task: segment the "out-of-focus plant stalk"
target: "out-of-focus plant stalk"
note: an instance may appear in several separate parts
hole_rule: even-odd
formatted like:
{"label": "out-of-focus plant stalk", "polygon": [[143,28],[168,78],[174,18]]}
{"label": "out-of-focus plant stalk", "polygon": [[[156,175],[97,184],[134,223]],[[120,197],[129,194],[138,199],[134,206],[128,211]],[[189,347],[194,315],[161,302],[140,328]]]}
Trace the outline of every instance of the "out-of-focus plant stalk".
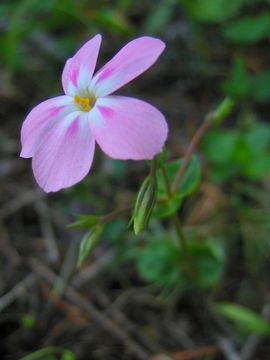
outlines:
{"label": "out-of-focus plant stalk", "polygon": [[[169,216],[169,217],[174,225],[178,240],[184,255],[184,264],[186,272],[189,277],[193,279],[197,276],[196,275],[195,267],[192,266],[192,262],[193,262],[190,254],[188,250],[188,247],[186,239],[184,233],[182,229],[182,226],[176,213]],[[168,198],[172,197],[175,194],[173,194],[171,186],[169,177],[165,166],[163,164],[160,169],[162,174]]]}
{"label": "out-of-focus plant stalk", "polygon": [[[177,215],[173,214],[171,217],[172,220],[174,224],[177,234],[181,246],[183,250],[183,251],[187,251],[187,247],[186,240],[184,234],[182,230],[182,227],[178,218]],[[165,186],[168,198],[172,197],[173,195],[171,188],[171,186],[168,174],[165,166],[163,165],[161,168],[161,170]]]}
{"label": "out-of-focus plant stalk", "polygon": [[175,178],[174,182],[172,186],[172,193],[175,193],[180,184],[184,174],[186,170],[192,155],[194,152],[200,140],[209,127],[214,124],[219,125],[231,112],[235,104],[233,100],[227,97],[226,97],[217,108],[213,111],[206,115],[205,119],[201,125],[195,133],[188,147],[184,157],[182,165],[179,170]]}
{"label": "out-of-focus plant stalk", "polygon": [[131,211],[133,207],[132,206],[128,206],[123,208],[115,210],[105,215],[99,217],[99,223],[103,225],[106,224],[111,221],[117,218],[128,215]]}

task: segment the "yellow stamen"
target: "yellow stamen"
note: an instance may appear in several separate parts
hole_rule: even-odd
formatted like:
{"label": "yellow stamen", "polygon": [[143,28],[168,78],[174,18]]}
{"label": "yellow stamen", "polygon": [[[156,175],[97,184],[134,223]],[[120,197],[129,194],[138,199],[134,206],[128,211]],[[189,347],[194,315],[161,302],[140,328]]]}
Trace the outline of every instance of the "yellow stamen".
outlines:
{"label": "yellow stamen", "polygon": [[76,102],[78,106],[82,111],[89,112],[94,104],[94,103],[93,99],[89,98],[83,98],[77,95],[74,96],[74,101]]}

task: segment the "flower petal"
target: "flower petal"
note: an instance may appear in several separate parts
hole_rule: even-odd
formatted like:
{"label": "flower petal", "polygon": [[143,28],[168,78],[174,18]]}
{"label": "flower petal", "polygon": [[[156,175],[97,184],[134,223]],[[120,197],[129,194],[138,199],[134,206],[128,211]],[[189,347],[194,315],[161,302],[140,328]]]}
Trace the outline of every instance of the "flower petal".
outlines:
{"label": "flower petal", "polygon": [[90,130],[89,124],[86,113],[82,113],[78,111],[68,115],[54,126],[48,133],[46,138],[42,143],[33,158],[32,165],[35,178],[41,188],[48,192],[55,191],[72,186],[84,178],[90,170],[94,154],[95,142]]}
{"label": "flower petal", "polygon": [[89,114],[90,125],[94,137],[101,148],[106,154],[115,159],[131,159],[135,160],[152,159],[156,154],[160,152],[167,137],[168,130],[167,123],[161,112],[151,105],[138,99],[116,96],[108,96],[103,98],[98,99],[95,106]]}
{"label": "flower petal", "polygon": [[28,115],[23,123],[21,131],[21,140],[22,148],[20,156],[26,158],[32,157],[35,153],[47,131],[58,121],[68,113],[74,111],[75,107],[73,103],[73,99],[68,96],[59,96],[45,101],[34,107]]}
{"label": "flower petal", "polygon": [[86,92],[92,78],[93,73],[95,68],[100,46],[101,42],[101,35],[99,34],[94,37],[85,43],[77,52],[73,57],[67,60],[62,74],[62,82],[64,91],[68,95],[74,96],[78,91],[82,96]]}
{"label": "flower petal", "polygon": [[130,42],[124,47],[93,77],[90,87],[94,92],[97,97],[105,96],[111,93],[132,80],[150,67],[157,59],[165,48],[165,44],[161,40],[151,37],[141,37]]}

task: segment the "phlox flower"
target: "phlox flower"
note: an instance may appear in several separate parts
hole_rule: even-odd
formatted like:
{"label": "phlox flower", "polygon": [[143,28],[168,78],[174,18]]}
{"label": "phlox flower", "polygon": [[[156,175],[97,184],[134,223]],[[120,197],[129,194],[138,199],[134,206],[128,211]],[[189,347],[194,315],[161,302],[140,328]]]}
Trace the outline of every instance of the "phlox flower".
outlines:
{"label": "phlox flower", "polygon": [[93,76],[102,36],[98,34],[84,44],[73,57],[67,60],[62,75],[62,83],[65,95],[52,98],[41,103],[32,109],[24,121],[21,132],[21,138],[22,148],[20,156],[26,158],[32,158],[33,173],[39,186],[47,192],[55,191],[72,186],[84,178],[88,173],[91,167],[96,143],[109,156],[114,159],[131,159],[135,160],[152,159],[161,149],[167,137],[168,130],[166,120],[159,110],[144,101],[129,97],[110,95],[116,90],[129,82],[150,67],[157,59],[166,46],[161,40],[150,37],[140,37],[130,42],[125,46],[104,66]]}

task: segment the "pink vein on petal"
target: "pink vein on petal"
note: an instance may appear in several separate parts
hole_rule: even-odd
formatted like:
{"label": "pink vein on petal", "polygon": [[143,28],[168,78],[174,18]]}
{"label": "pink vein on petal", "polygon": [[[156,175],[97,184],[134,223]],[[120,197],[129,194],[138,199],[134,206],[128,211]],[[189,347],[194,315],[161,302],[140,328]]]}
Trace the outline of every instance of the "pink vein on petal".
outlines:
{"label": "pink vein on petal", "polygon": [[78,68],[74,68],[70,76],[70,79],[74,86],[77,87],[77,82],[79,74],[79,68],[77,67]]}
{"label": "pink vein on petal", "polygon": [[112,68],[108,68],[108,69],[103,70],[105,71],[101,71],[100,75],[99,75],[97,80],[96,83],[98,83],[103,80],[104,80],[110,76],[111,76],[114,71],[114,69]]}
{"label": "pink vein on petal", "polygon": [[115,111],[112,109],[111,108],[99,105],[97,105],[97,107],[102,115],[107,118],[109,118],[113,116]]}
{"label": "pink vein on petal", "polygon": [[65,109],[65,105],[60,105],[62,106],[56,106],[49,110],[49,116],[54,116],[58,114],[64,107]]}
{"label": "pink vein on petal", "polygon": [[66,134],[67,136],[72,137],[78,132],[79,124],[79,116],[77,116],[73,121],[71,125],[69,127]]}

